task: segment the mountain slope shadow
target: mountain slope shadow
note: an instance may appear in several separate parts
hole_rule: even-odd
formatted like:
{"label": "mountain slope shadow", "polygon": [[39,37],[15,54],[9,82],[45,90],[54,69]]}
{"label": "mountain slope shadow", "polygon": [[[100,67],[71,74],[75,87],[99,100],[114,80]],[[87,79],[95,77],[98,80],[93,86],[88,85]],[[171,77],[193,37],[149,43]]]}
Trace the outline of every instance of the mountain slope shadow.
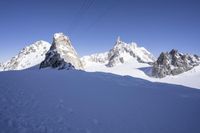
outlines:
{"label": "mountain slope shadow", "polygon": [[159,83],[154,83],[141,79],[125,76],[121,76],[105,73],[87,73],[87,72],[71,70],[72,71],[34,70],[30,70],[7,72],[0,72],[0,126],[1,132],[12,133],[32,133],[39,132],[44,133],[49,132],[64,133],[68,132],[73,133],[87,133],[91,132],[100,133],[129,133],[133,132],[144,133],[186,133],[190,132],[195,133],[199,133],[200,129],[199,125],[200,117],[199,113],[200,111],[200,92],[199,90],[182,86]]}
{"label": "mountain slope shadow", "polygon": [[137,68],[140,70],[144,72],[147,76],[152,77],[152,67],[140,67],[142,68]]}

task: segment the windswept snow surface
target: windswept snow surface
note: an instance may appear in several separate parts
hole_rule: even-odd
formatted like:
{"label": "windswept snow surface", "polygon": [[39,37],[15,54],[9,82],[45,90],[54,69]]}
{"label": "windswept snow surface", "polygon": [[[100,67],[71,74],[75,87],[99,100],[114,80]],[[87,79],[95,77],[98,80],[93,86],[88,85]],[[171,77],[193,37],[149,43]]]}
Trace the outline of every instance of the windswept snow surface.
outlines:
{"label": "windswept snow surface", "polygon": [[140,63],[135,59],[131,59],[122,64],[118,65],[110,68],[105,66],[105,64],[88,61],[85,66],[85,70],[89,72],[104,72],[111,73],[124,76],[124,75],[128,75],[133,77],[140,78],[150,81],[155,82],[167,83],[174,84],[183,85],[189,87],[200,89],[200,84],[199,80],[200,74],[200,66],[197,66],[193,68],[193,69],[178,75],[172,76],[168,76],[164,78],[155,78],[148,75],[149,74],[151,74],[152,68],[153,67],[148,64],[142,63]]}
{"label": "windswept snow surface", "polygon": [[89,73],[81,71],[77,71],[73,70],[69,71],[61,70],[63,71],[28,69],[30,70],[0,72],[0,132],[3,133],[200,133],[200,128],[199,124],[200,118],[200,105],[200,90],[189,88],[182,86],[172,85],[160,83],[154,83],[144,80],[127,76],[121,76],[105,73]]}

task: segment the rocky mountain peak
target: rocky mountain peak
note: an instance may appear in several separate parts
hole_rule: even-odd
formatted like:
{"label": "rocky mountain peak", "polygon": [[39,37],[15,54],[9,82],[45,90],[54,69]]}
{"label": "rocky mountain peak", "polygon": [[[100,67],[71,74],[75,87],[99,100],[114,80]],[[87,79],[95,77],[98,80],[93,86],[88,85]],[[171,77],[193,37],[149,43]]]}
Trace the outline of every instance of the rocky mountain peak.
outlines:
{"label": "rocky mountain peak", "polygon": [[67,68],[68,69],[83,69],[83,66],[81,61],[79,58],[77,53],[73,47],[69,38],[62,33],[55,33],[53,37],[53,41],[52,45],[50,49],[46,54],[46,57],[44,61],[40,64],[40,68],[50,67],[54,68],[63,69]]}
{"label": "rocky mountain peak", "polygon": [[118,36],[116,41],[116,45],[122,43],[120,36]]}
{"label": "rocky mountain peak", "polygon": [[178,50],[177,49],[173,49],[168,53],[173,56],[174,56],[178,54]]}
{"label": "rocky mountain peak", "polygon": [[98,54],[94,54],[89,56],[84,56],[82,59],[82,60],[86,65],[88,61],[89,62],[102,63],[108,67],[112,67],[117,65],[120,64],[127,63],[132,60],[135,60],[139,62],[140,63],[152,63],[155,61],[153,55],[144,48],[142,47],[138,47],[136,43],[132,42],[133,43],[126,43],[121,40],[120,37],[118,37],[114,46],[114,47],[107,52]]}
{"label": "rocky mountain peak", "polygon": [[158,78],[162,78],[168,75],[176,75],[187,71],[200,64],[200,60],[199,56],[195,55],[183,54],[178,52],[178,50],[173,49],[169,52],[162,52],[155,63],[154,62],[152,73],[153,76]]}
{"label": "rocky mountain peak", "polygon": [[136,58],[140,63],[150,63],[154,62],[154,58],[153,55],[144,48],[142,47],[138,47],[136,43],[132,42],[133,43],[126,43],[122,41],[121,40],[119,36],[115,45],[110,51],[109,50],[108,57],[109,61],[107,65],[108,67],[112,67],[116,65],[121,63],[122,64],[127,60]]}

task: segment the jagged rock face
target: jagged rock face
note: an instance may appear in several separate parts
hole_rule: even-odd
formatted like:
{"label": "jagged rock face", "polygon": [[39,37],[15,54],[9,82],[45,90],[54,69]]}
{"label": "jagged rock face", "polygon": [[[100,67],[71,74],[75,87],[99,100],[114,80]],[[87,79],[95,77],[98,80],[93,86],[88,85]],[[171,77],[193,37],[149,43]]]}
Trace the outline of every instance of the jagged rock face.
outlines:
{"label": "jagged rock face", "polygon": [[4,63],[2,66],[3,71],[16,70],[21,70],[26,69],[39,64],[44,60],[45,56],[45,55],[50,48],[51,45],[47,42],[43,41],[37,41],[31,45],[24,48],[19,52],[19,54],[14,57],[10,60]]}
{"label": "jagged rock face", "polygon": [[119,37],[113,49],[110,50],[108,54],[108,60],[109,60],[106,66],[111,67],[112,67],[118,64],[123,64],[127,58],[135,58],[141,63],[149,63],[154,62],[154,59],[153,55],[144,48],[142,47],[137,47],[137,44],[135,43],[128,44],[121,41]]}
{"label": "jagged rock face", "polygon": [[40,64],[40,68],[44,68],[48,67],[62,69],[83,69],[83,66],[81,61],[78,56],[78,55],[73,47],[70,42],[69,38],[62,33],[56,33],[54,36],[52,45],[50,49],[46,54],[45,60]]}
{"label": "jagged rock face", "polygon": [[63,58],[60,57],[60,54],[57,53],[57,51],[51,51],[46,54],[46,58],[45,61],[44,61],[40,64],[40,68],[42,68],[49,67],[49,66],[53,68],[58,68],[58,70],[65,69],[69,69],[67,70],[71,69],[75,69],[74,68],[73,64],[72,66],[71,63],[66,63]]}
{"label": "jagged rock face", "polygon": [[154,63],[152,72],[152,76],[159,78],[162,78],[168,75],[177,75],[181,73],[185,72],[192,69],[194,67],[200,64],[200,57],[196,55],[192,55],[184,54],[179,53],[178,51],[173,49],[173,50],[168,53],[169,52],[164,53],[162,52],[156,62]]}

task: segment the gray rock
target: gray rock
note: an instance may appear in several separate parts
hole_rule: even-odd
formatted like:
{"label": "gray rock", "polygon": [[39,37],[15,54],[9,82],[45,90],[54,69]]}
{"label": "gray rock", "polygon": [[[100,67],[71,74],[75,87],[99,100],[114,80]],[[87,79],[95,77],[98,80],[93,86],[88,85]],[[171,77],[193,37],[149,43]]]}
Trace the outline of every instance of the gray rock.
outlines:
{"label": "gray rock", "polygon": [[72,63],[67,63],[59,56],[61,55],[56,52],[58,51],[49,51],[46,55],[46,57],[44,61],[40,64],[40,69],[43,68],[49,67],[54,68],[58,68],[58,70],[64,69],[68,68],[66,69],[74,69],[74,66],[70,64]]}
{"label": "gray rock", "polygon": [[153,64],[152,75],[153,77],[160,78],[166,77],[168,75],[177,75],[192,69],[194,67],[200,64],[200,57],[196,55],[182,54],[178,52],[178,50],[173,49],[168,53],[167,51],[166,53],[162,52],[155,63]]}
{"label": "gray rock", "polygon": [[49,67],[56,69],[83,69],[83,66],[81,61],[78,56],[78,55],[73,47],[70,42],[69,38],[62,33],[56,33],[54,36],[52,45],[50,49],[46,54],[45,60],[40,64],[40,68],[44,68]]}

